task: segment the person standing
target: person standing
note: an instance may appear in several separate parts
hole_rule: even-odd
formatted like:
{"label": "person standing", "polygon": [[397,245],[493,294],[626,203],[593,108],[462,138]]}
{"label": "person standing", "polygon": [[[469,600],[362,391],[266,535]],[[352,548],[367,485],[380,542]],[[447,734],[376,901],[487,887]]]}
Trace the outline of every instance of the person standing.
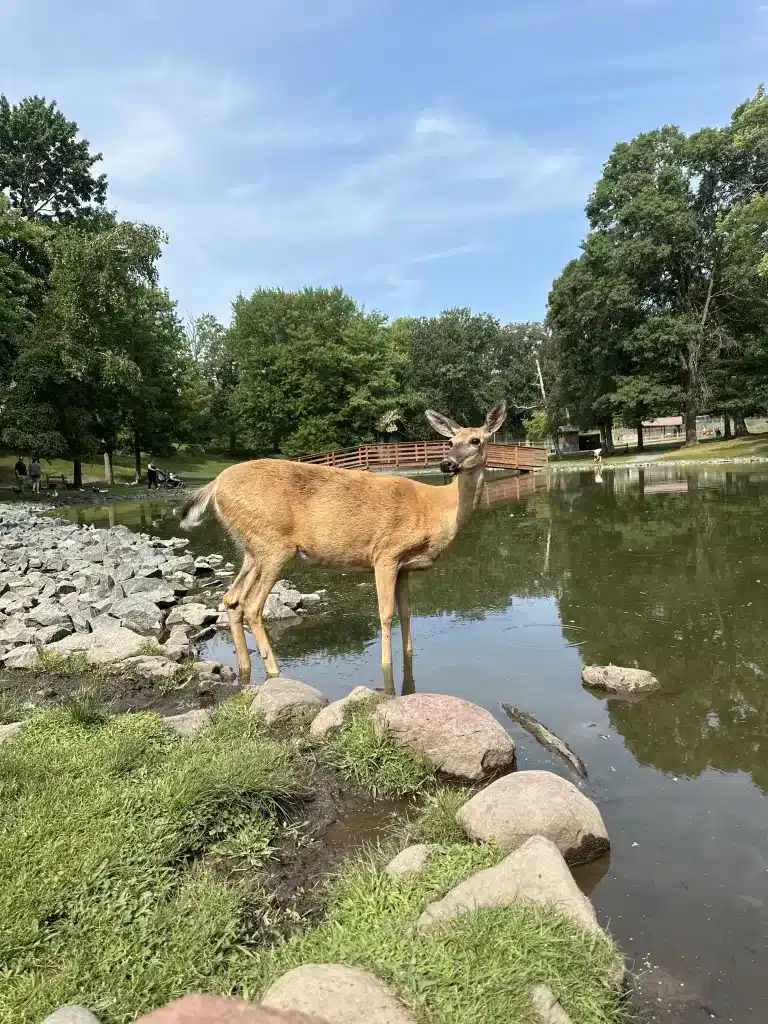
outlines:
{"label": "person standing", "polygon": [[27,476],[27,468],[22,456],[20,455],[14,468],[16,481],[20,489],[23,489]]}
{"label": "person standing", "polygon": [[157,489],[158,485],[158,471],[153,462],[150,461],[147,468],[147,472],[148,490]]}
{"label": "person standing", "polygon": [[36,454],[30,462],[29,471],[29,475],[33,493],[39,493],[42,473],[39,458]]}

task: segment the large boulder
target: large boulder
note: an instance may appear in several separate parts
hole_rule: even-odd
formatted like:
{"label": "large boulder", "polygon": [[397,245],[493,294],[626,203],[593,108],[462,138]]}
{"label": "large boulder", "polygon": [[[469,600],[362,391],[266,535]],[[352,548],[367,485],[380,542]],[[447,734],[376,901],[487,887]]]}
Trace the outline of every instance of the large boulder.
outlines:
{"label": "large boulder", "polygon": [[412,1019],[393,991],[373,974],[358,968],[337,964],[305,964],[286,973],[269,987],[262,998],[262,1006],[276,1010],[301,1012],[319,1017],[329,1024],[411,1024]]}
{"label": "large boulder", "polygon": [[28,627],[35,628],[38,626],[46,627],[56,625],[56,626],[69,625],[70,621],[70,617],[66,610],[57,603],[49,602],[43,602],[26,613],[24,620],[24,624]]}
{"label": "large boulder", "polygon": [[157,638],[162,634],[165,615],[160,608],[143,594],[138,594],[115,602],[111,609],[110,613],[115,619],[119,619],[122,625],[143,636]]}
{"label": "large boulder", "polygon": [[505,907],[521,901],[552,905],[577,925],[591,932],[603,934],[590,901],[578,888],[563,858],[554,843],[542,836],[534,836],[495,866],[480,871],[460,883],[439,900],[428,905],[418,921],[419,929],[426,931],[439,924],[477,910]]}
{"label": "large boulder", "polygon": [[515,744],[505,730],[487,710],[461,698],[443,694],[418,693],[395,698],[383,704],[374,712],[373,722],[377,732],[388,732],[396,741],[407,745],[441,772],[455,778],[472,782],[479,781],[505,770],[511,770],[515,763]]}
{"label": "large boulder", "polygon": [[169,626],[184,624],[196,628],[213,623],[218,619],[218,611],[207,607],[200,602],[191,602],[172,609],[165,623]]}
{"label": "large boulder", "polygon": [[211,719],[211,712],[206,709],[197,709],[182,714],[166,717],[162,719],[164,725],[169,729],[184,737],[194,736],[208,725]]}
{"label": "large boulder", "polygon": [[582,680],[586,686],[613,694],[628,695],[648,693],[659,689],[661,685],[658,679],[647,670],[609,665],[607,666],[585,666],[582,671]]}
{"label": "large boulder", "polygon": [[577,864],[595,860],[609,851],[610,845],[607,831],[598,807],[572,783],[548,771],[527,770],[498,779],[461,806],[455,818],[472,840],[484,842],[494,841],[502,850],[509,851],[517,849],[533,836],[540,835],[552,841],[569,864]]}
{"label": "large boulder", "polygon": [[301,682],[280,677],[266,680],[264,684],[258,688],[251,706],[251,713],[263,716],[267,725],[315,716],[328,702],[327,698],[318,690]]}
{"label": "large boulder", "polygon": [[90,1011],[86,1008],[80,1005],[68,1005],[59,1008],[44,1019],[43,1024],[100,1024],[99,1019]]}
{"label": "large boulder", "polygon": [[6,669],[30,669],[37,666],[39,659],[39,651],[36,645],[33,643],[14,648],[6,653],[3,658],[4,665]]}
{"label": "large boulder", "polygon": [[331,732],[343,726],[345,711],[348,706],[361,701],[366,701],[376,697],[376,691],[364,686],[357,686],[342,699],[335,701],[324,707],[312,722],[309,730],[312,737],[318,739],[323,739]]}

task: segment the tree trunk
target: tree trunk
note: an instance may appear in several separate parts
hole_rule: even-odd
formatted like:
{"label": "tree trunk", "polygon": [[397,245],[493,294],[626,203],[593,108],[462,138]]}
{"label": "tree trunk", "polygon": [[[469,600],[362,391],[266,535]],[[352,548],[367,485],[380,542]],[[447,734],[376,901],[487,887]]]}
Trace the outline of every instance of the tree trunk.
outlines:
{"label": "tree trunk", "polygon": [[612,428],[612,423],[609,421],[603,425],[601,429],[601,433],[603,440],[603,447],[608,451],[612,451],[614,446]]}
{"label": "tree trunk", "polygon": [[747,436],[749,433],[743,413],[739,411],[733,412],[734,430],[734,436],[737,437]]}
{"label": "tree trunk", "polygon": [[236,454],[236,436],[235,432],[230,432],[229,437],[229,452],[232,456]]}
{"label": "tree trunk", "polygon": [[644,451],[644,447],[643,426],[642,421],[638,421],[637,426],[637,448],[638,452]]}
{"label": "tree trunk", "polygon": [[82,489],[82,462],[78,458],[73,461],[73,485],[75,489]]}
{"label": "tree trunk", "polygon": [[729,439],[732,437],[731,426],[731,418],[729,413],[725,413],[723,418],[724,422],[724,429],[723,433],[724,439]]}
{"label": "tree trunk", "polygon": [[109,450],[105,450],[104,455],[104,478],[107,486],[114,485],[113,453]]}
{"label": "tree trunk", "polygon": [[135,472],[135,483],[139,485],[142,475],[142,454],[141,445],[137,435],[135,435],[134,440]]}
{"label": "tree trunk", "polygon": [[685,419],[685,445],[689,446],[698,444],[697,433],[697,408],[695,396],[695,388],[689,387],[687,390],[684,421]]}

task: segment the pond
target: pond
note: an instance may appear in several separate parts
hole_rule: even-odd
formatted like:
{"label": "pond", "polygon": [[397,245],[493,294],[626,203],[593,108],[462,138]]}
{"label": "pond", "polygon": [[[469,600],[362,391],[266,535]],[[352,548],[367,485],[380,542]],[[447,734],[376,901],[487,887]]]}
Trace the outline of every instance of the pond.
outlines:
{"label": "pond", "polygon": [[[696,469],[670,466],[566,473],[494,481],[489,501],[432,571],[412,576],[416,688],[463,696],[487,707],[507,726],[518,744],[519,768],[547,768],[568,777],[568,768],[504,716],[502,700],[534,715],[570,744],[589,768],[585,791],[598,802],[612,839],[612,858],[578,872],[578,880],[638,971],[648,969],[640,992],[650,1020],[689,1022],[719,1019],[746,1024],[768,1020],[768,801],[768,471]],[[273,637],[283,674],[317,686],[333,700],[359,684],[380,685],[379,624],[372,576],[295,568],[288,575],[303,590],[328,587],[328,609]],[[580,685],[581,663],[610,663],[648,668],[663,682],[662,692],[640,701],[598,699]],[[71,518],[106,526],[110,520],[166,536],[178,533],[178,511],[171,504],[124,503],[101,509],[72,509]],[[195,551],[228,553],[215,522],[192,533]],[[219,638],[208,646],[208,655],[235,664],[230,645]],[[262,665],[254,656],[254,678],[262,678]]]}

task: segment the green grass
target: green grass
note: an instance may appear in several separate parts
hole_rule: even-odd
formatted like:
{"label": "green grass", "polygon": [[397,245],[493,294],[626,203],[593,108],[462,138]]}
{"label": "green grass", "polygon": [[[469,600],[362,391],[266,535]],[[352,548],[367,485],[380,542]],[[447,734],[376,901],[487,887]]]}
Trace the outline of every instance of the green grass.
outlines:
{"label": "green grass", "polygon": [[[277,742],[248,710],[250,698],[241,696],[217,708],[206,731],[182,740],[149,713],[94,720],[71,707],[35,713],[15,740],[0,747],[0,1022],[37,1024],[58,1005],[76,1002],[89,1006],[105,1024],[124,1024],[190,990],[259,997],[267,985],[284,971],[303,963],[344,963],[367,968],[392,985],[418,1020],[428,1024],[529,1024],[530,987],[543,981],[551,986],[576,1024],[615,1024],[619,1017],[618,995],[602,979],[610,976],[618,955],[609,940],[580,932],[550,910],[525,906],[477,913],[426,936],[412,927],[426,905],[473,872],[497,862],[502,855],[493,845],[443,844],[418,878],[391,879],[383,871],[383,851],[353,861],[329,889],[327,921],[296,937],[264,947],[269,901],[262,874],[283,828],[283,810],[305,791],[308,766],[292,745]],[[380,786],[387,780],[424,784],[424,772],[412,764],[396,767],[387,746],[362,775]],[[433,797],[428,834],[443,840],[446,820],[457,801],[456,791],[438,791]],[[364,734],[367,716],[353,715],[347,733],[346,757]],[[236,858],[240,868],[235,875],[221,871],[221,858]]]}
{"label": "green grass", "polygon": [[266,986],[285,971],[305,963],[343,963],[371,970],[392,986],[419,1021],[447,1024],[527,1024],[533,1020],[529,994],[534,985],[545,982],[555,993],[575,1024],[612,1024],[620,1018],[619,995],[604,979],[614,976],[618,954],[609,940],[579,931],[552,910],[523,904],[502,910],[476,912],[430,934],[422,935],[412,927],[425,906],[472,873],[493,864],[502,856],[493,846],[448,846],[432,857],[426,870],[415,877],[393,880],[383,873],[375,858],[365,858],[349,868],[331,891],[328,923],[253,958],[237,984],[242,994],[257,998]]}
{"label": "green grass", "polygon": [[406,817],[395,824],[394,831],[401,847],[419,843],[435,843],[439,844],[468,842],[467,837],[462,827],[456,822],[455,817],[458,810],[474,794],[475,790],[466,788],[440,788],[433,793],[426,793],[418,814],[414,817]]}
{"label": "green grass", "polygon": [[720,459],[760,457],[768,457],[768,433],[761,433],[729,440],[717,439],[704,441],[693,447],[682,447],[664,456],[663,461],[687,460],[702,461],[708,461],[714,459]]}
{"label": "green grass", "polygon": [[[157,457],[154,461],[163,468],[177,473],[189,488],[195,488],[213,479],[224,469],[236,462],[244,461],[251,456],[244,453],[233,456],[227,453],[198,453],[181,450],[166,457]],[[116,455],[114,459],[115,485],[110,488],[110,494],[135,493],[138,488],[129,486],[135,477],[135,464],[132,456]],[[0,450],[0,489],[8,489],[9,493],[14,480],[14,468],[18,455],[16,451]],[[100,457],[83,463],[83,486],[104,485],[104,459]],[[73,470],[72,462],[58,459],[42,460],[43,473],[59,480],[62,474],[71,482]],[[26,498],[32,497],[32,492],[27,487],[23,493]],[[145,454],[143,462],[144,475],[149,456]],[[146,486],[146,474],[141,483]],[[45,489],[40,496],[45,497]]]}
{"label": "green grass", "polygon": [[325,756],[347,779],[352,780],[375,797],[389,797],[404,796],[429,791],[435,786],[435,773],[432,767],[407,747],[394,742],[385,732],[377,735],[372,722],[371,714],[378,700],[372,699],[348,706],[343,727],[332,735],[325,745]]}
{"label": "green grass", "polygon": [[11,695],[6,693],[0,693],[0,725],[11,724],[22,720],[27,717],[28,711],[21,702]]}

